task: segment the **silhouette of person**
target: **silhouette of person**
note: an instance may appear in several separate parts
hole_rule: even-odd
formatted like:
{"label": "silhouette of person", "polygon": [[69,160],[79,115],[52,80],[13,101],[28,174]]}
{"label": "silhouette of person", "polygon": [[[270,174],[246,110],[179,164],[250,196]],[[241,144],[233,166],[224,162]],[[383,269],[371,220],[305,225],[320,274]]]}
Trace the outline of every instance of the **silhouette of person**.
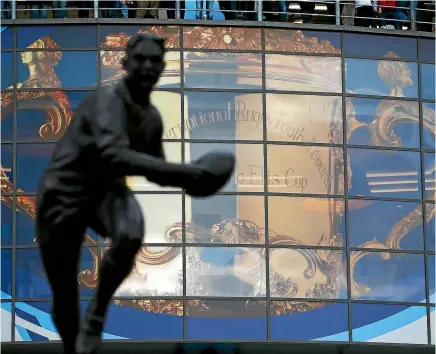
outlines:
{"label": "silhouette of person", "polygon": [[[90,94],[77,109],[75,117],[58,143],[43,176],[38,190],[36,220],[36,237],[46,274],[53,293],[52,317],[63,342],[65,353],[86,354],[96,353],[100,345],[107,309],[113,294],[130,272],[144,235],[144,222],[140,207],[126,183],[126,176],[141,175],[158,185],[184,188],[188,194],[194,197],[205,197],[214,194],[226,184],[234,170],[235,160],[232,154],[221,152],[209,152],[189,165],[166,162],[162,146],[163,123],[160,114],[150,102],[150,93],[164,70],[165,39],[156,36],[142,33],[130,38],[122,64],[128,74],[114,86],[102,88]],[[80,321],[77,276],[83,235],[88,226],[103,237],[110,237],[112,246],[105,254],[100,266],[99,280],[95,295],[87,309],[81,325]]]}

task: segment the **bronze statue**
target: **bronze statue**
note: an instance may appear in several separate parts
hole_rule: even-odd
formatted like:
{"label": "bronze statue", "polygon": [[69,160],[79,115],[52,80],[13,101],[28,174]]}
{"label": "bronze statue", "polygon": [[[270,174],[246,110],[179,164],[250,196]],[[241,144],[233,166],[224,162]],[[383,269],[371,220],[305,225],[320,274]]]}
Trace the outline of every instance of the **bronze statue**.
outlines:
{"label": "bronze statue", "polygon": [[[129,39],[123,65],[127,75],[114,86],[102,88],[90,94],[78,108],[75,117],[56,146],[50,162],[43,175],[37,196],[36,228],[37,240],[47,277],[53,292],[52,316],[63,342],[65,353],[86,354],[96,353],[100,345],[107,307],[115,291],[131,271],[134,259],[141,245],[144,233],[144,222],[140,208],[126,184],[125,177],[132,175],[141,175],[158,185],[184,188],[188,194],[194,197],[205,197],[215,194],[226,184],[234,170],[235,160],[233,155],[220,152],[210,152],[191,164],[178,164],[166,162],[162,146],[163,125],[159,112],[149,101],[150,93],[164,70],[165,39],[149,34],[139,34]],[[77,274],[83,235],[88,226],[104,237],[112,240],[112,248],[106,252],[101,264],[98,286],[81,325],[79,312]],[[68,252],[59,252],[60,248],[67,248]]]}

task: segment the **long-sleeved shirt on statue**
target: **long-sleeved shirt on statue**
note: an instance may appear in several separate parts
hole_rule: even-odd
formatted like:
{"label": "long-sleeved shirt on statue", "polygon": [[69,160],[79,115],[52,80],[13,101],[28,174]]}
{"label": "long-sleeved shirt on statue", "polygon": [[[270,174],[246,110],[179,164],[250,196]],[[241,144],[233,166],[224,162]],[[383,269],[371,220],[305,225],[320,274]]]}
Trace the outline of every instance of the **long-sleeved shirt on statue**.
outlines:
{"label": "long-sleeved shirt on statue", "polygon": [[125,176],[138,175],[144,176],[149,180],[163,186],[168,185],[184,187],[194,179],[195,170],[191,170],[191,165],[174,164],[166,162],[162,147],[162,139],[163,126],[160,114],[152,104],[143,109],[133,103],[129,92],[122,81],[112,87],[99,89],[87,97],[78,108],[74,118],[64,135],[56,145],[55,150],[42,178],[39,194],[43,194],[48,191],[56,193],[65,207],[81,207],[85,203],[93,200],[98,201],[111,188],[125,183]]}

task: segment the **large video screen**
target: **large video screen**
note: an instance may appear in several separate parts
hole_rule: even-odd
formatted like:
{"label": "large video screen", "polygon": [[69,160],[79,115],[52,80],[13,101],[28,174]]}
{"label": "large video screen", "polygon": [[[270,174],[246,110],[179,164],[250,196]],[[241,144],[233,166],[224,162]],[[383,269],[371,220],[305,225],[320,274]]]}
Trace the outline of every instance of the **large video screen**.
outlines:
{"label": "large video screen", "polygon": [[[134,33],[147,32],[166,37],[166,68],[150,100],[162,114],[165,128],[163,135],[166,158],[174,163],[189,162],[212,150],[230,151],[236,155],[236,169],[229,183],[217,195],[204,199],[191,198],[181,189],[157,186],[140,176],[129,176],[127,182],[141,207],[147,225],[142,248],[135,258],[134,269],[118,290],[110,306],[104,339],[160,340],[315,341],[434,344],[435,268],[435,120],[434,56],[428,55],[434,46],[433,39],[367,34],[213,26],[98,25],[50,25],[2,27],[1,146],[2,198],[1,211],[1,340],[6,342],[59,340],[59,336],[50,316],[52,295],[35,241],[35,211],[38,183],[56,144],[65,133],[83,99],[97,88],[115,85],[125,74],[121,64],[127,42]],[[94,295],[99,277],[99,263],[111,244],[89,229],[84,238],[78,281],[82,312]],[[65,239],[60,254],[68,252],[71,240]]]}

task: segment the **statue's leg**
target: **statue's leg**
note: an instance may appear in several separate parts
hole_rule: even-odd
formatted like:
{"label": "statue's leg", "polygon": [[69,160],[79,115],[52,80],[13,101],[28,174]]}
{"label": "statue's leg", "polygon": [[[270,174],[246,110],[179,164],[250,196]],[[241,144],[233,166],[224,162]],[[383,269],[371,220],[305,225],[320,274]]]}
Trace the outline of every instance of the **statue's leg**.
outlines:
{"label": "statue's leg", "polygon": [[53,213],[53,208],[44,204],[38,210],[36,226],[36,236],[41,257],[48,281],[52,290],[53,297],[52,312],[53,319],[64,346],[64,350],[66,354],[75,354],[75,343],[79,329],[80,318],[78,285],[77,278],[80,259],[81,246],[84,232],[86,228],[82,222],[84,218],[76,218],[75,216],[63,217],[57,213]]}
{"label": "statue's leg", "polygon": [[94,298],[89,305],[76,345],[77,354],[94,353],[99,349],[106,313],[112,296],[133,268],[135,256],[140,248],[144,232],[144,224],[141,210],[134,196],[125,186],[109,193],[101,205],[92,226],[98,232],[104,237],[111,237],[113,246],[106,253],[100,267],[99,283]]}

